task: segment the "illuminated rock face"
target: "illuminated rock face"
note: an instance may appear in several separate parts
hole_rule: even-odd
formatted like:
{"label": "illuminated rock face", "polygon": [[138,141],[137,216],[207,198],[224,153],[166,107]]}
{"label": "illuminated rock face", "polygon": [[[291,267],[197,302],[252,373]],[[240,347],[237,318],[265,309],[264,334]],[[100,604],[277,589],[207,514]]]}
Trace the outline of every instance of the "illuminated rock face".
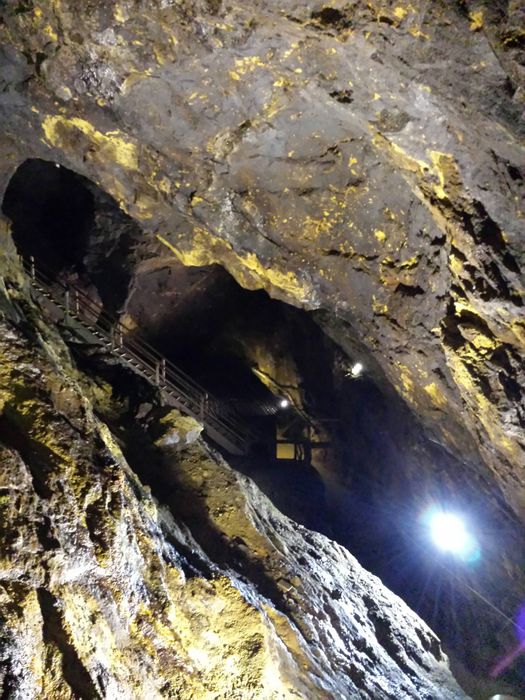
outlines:
{"label": "illuminated rock face", "polygon": [[[1,416],[0,420],[1,488],[1,599],[3,619],[0,672],[4,691],[17,698],[254,698],[424,698],[457,699],[465,697],[451,676],[437,638],[404,603],[384,588],[378,579],[364,571],[346,550],[320,535],[302,528],[281,515],[247,478],[239,476],[198,441],[174,451],[169,444],[143,452],[128,436],[142,431],[138,420],[118,435],[119,445],[101,417],[111,404],[110,386],[93,384],[74,369],[64,344],[45,324],[16,281],[8,275],[9,297],[4,286],[0,291]],[[162,506],[135,473],[149,477],[162,497]],[[122,451],[131,455],[131,469]],[[172,412],[169,425],[177,424]]]}
{"label": "illuminated rock face", "polygon": [[1,143],[3,184],[27,156],[56,160],[91,178],[117,199],[148,233],[152,250],[170,252],[187,264],[223,263],[245,287],[263,287],[289,303],[328,310],[362,339],[391,383],[431,429],[435,438],[476,462],[480,455],[516,515],[523,515],[523,344],[522,230],[523,94],[519,47],[522,30],[520,3],[458,2],[392,3],[386,1],[367,3],[254,3],[229,9],[219,3],[92,3],[87,9],[68,2],[19,7],[11,2],[2,8],[3,135]]}
{"label": "illuminated rock face", "polygon": [[[324,328],[351,357],[357,344],[377,384],[394,389],[443,450],[438,461],[418,444],[395,489],[426,493],[440,471],[446,484],[480,493],[519,534],[525,503],[523,424],[524,347],[523,296],[523,69],[519,47],[524,33],[521,2],[371,2],[256,2],[230,8],[215,2],[87,2],[8,3],[0,8],[0,193],[25,158],[53,159],[88,177],[119,201],[144,230],[145,258],[176,257],[189,266],[220,262],[247,288],[261,288],[291,304],[317,310]],[[21,616],[18,639],[22,641],[41,610],[48,610],[48,677],[61,684],[58,658],[51,649],[70,633],[53,606],[56,589],[36,582],[45,591],[18,608],[35,612],[26,626]],[[496,570],[498,597],[522,590],[523,544],[502,552]],[[72,542],[80,549],[89,496],[70,517]],[[74,668],[85,665],[91,638],[79,641]],[[9,399],[26,416],[25,396]],[[120,656],[109,649],[99,653],[118,665]],[[78,629],[89,606],[78,607]],[[137,514],[136,536],[145,531]],[[123,615],[125,594],[115,615]],[[15,585],[14,599],[25,592]],[[28,501],[21,511],[37,507]]]}

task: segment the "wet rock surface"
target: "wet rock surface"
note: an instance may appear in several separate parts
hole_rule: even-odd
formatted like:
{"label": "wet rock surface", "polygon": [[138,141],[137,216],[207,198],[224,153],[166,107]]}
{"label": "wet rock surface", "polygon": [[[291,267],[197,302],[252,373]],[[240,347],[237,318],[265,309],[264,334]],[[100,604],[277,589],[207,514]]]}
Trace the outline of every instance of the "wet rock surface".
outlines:
{"label": "wet rock surface", "polygon": [[163,698],[422,698],[446,700],[466,697],[452,678],[438,639],[407,606],[360,566],[347,550],[283,517],[248,479],[239,475],[200,441],[174,452],[169,445],[156,448],[136,419],[118,420],[120,431],[114,435],[100,416],[110,413],[111,394],[78,372],[56,332],[48,328],[15,281],[1,291],[1,393],[0,437],[2,466],[0,500],[2,523],[0,670],[4,693],[13,698]]}

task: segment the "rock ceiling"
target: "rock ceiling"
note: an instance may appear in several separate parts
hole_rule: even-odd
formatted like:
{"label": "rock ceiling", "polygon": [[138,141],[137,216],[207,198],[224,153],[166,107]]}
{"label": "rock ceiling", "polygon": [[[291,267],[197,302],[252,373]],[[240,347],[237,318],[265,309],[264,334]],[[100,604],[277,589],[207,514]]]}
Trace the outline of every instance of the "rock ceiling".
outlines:
{"label": "rock ceiling", "polygon": [[148,257],[175,257],[186,265],[222,264],[246,289],[265,289],[273,297],[316,312],[326,331],[349,353],[359,344],[377,384],[393,388],[426,429],[428,436],[464,465],[463,479],[474,481],[517,527],[525,517],[525,374],[524,265],[525,73],[523,50],[525,5],[519,0],[495,2],[481,0],[305,2],[287,0],[229,4],[214,0],[193,3],[173,0],[101,2],[7,0],[0,4],[0,193],[16,170],[28,157],[53,161],[87,177],[112,196],[141,227]]}

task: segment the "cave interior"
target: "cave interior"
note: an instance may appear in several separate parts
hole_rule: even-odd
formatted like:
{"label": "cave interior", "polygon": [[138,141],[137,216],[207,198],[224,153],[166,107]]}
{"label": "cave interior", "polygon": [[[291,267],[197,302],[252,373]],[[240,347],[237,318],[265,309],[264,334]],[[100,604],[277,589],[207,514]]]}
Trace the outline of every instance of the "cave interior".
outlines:
{"label": "cave interior", "polygon": [[[11,220],[13,236],[18,252],[27,259],[32,258],[62,280],[76,285],[148,342],[210,392],[225,409],[231,410],[254,431],[251,453],[241,457],[226,456],[231,465],[254,480],[280,510],[295,521],[327,535],[348,548],[362,564],[402,598],[438,633],[453,662],[476,676],[486,676],[489,660],[497,655],[496,641],[508,634],[509,621],[485,603],[472,587],[490,567],[491,555],[506,541],[512,547],[514,531],[496,502],[492,509],[465,478],[462,484],[455,458],[428,436],[418,420],[399,399],[358,339],[353,337],[354,357],[344,355],[326,330],[324,314],[301,310],[269,297],[266,292],[244,290],[222,266],[187,267],[146,243],[139,227],[110,196],[91,181],[55,163],[34,159],[22,163],[11,179],[2,204],[2,212]],[[483,557],[466,567],[430,551],[420,515],[431,502],[442,502],[459,511],[466,509],[483,533]],[[130,369],[117,371],[102,353],[91,353],[76,351],[79,366],[111,379],[118,392],[141,394],[142,379],[130,380]],[[154,484],[158,474],[143,469],[141,476],[161,498],[162,486]],[[413,474],[423,473],[427,489],[424,497],[413,488]],[[136,421],[142,397],[129,403],[127,421]],[[514,666],[500,680],[515,683],[518,672]],[[361,362],[365,371],[353,377],[352,366]],[[478,640],[477,632],[490,628],[492,636]],[[507,611],[520,601],[506,601]]]}

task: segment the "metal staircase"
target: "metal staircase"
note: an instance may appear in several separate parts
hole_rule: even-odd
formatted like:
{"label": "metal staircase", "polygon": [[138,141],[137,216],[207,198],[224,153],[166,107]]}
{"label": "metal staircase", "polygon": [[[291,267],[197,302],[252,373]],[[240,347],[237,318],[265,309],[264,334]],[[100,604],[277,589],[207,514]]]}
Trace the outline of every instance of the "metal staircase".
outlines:
{"label": "metal staircase", "polygon": [[62,314],[61,321],[73,332],[81,330],[84,337],[88,334],[89,341],[102,346],[128,366],[158,388],[166,402],[202,423],[206,435],[231,454],[242,455],[249,451],[254,436],[242,420],[233,410],[211,395],[202,387],[162,355],[135,332],[131,333],[119,320],[110,316],[101,305],[95,302],[74,285],[61,283],[51,271],[45,271],[35,264],[34,258],[22,258],[22,264],[29,277],[33,290]]}

